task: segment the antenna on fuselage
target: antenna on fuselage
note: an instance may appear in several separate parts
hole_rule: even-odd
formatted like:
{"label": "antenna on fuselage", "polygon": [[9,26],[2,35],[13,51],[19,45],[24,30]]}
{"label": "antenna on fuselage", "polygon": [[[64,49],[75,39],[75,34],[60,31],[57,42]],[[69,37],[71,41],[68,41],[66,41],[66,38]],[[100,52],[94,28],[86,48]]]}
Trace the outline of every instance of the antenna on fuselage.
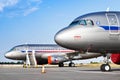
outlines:
{"label": "antenna on fuselage", "polygon": [[106,12],[109,12],[110,11],[110,7],[107,7]]}

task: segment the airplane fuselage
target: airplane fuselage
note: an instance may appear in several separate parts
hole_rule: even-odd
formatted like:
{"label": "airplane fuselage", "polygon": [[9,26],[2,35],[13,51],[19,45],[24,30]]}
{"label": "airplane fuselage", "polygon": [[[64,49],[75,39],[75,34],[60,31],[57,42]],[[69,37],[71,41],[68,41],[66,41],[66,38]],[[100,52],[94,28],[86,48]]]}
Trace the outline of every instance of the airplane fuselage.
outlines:
{"label": "airplane fuselage", "polygon": [[[33,52],[35,55],[35,59],[36,57],[37,64],[47,64],[48,62],[48,56],[54,56],[52,57],[56,56],[54,57],[59,56],[65,56],[65,52],[66,53],[74,52],[74,50],[72,50],[66,49],[54,44],[22,44],[24,45],[19,45],[14,47],[9,51],[5,54],[5,58],[6,57],[10,59],[17,60],[24,60],[25,62],[27,53],[30,55],[32,55]],[[64,60],[67,61],[67,60],[68,59]]]}
{"label": "airplane fuselage", "polygon": [[22,44],[24,45],[19,45],[14,47],[9,51],[5,54],[5,57],[10,59],[17,60],[21,60],[26,61],[27,59],[27,53],[29,58],[30,57],[34,54],[35,58],[37,62],[37,64],[57,64],[65,62],[71,60],[75,60],[84,59],[93,58],[101,56],[101,54],[99,53],[86,53],[82,54],[79,52],[77,52],[74,50],[67,49],[59,46],[55,44]]}
{"label": "airplane fuselage", "polygon": [[111,53],[116,52],[120,52],[120,21],[120,12],[95,12],[97,13],[92,13],[81,16],[77,18],[67,27],[58,32],[55,37],[55,41],[60,45],[67,48],[77,50],[81,50],[86,51],[88,50],[96,52],[106,52]]}

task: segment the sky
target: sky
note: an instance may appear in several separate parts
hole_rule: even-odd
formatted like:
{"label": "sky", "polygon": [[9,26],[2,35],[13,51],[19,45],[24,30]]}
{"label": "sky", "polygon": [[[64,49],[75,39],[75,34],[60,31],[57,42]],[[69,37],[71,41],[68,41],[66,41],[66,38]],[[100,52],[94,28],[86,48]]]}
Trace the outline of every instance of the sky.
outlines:
{"label": "sky", "polygon": [[[61,29],[68,26],[75,18],[81,15],[88,13],[102,11],[106,11],[107,7],[108,9],[109,7],[110,11],[120,11],[120,7],[119,6],[120,0],[0,0],[0,56],[0,62],[9,61],[9,59],[6,59],[3,55],[13,47],[17,45],[28,43],[31,44],[54,44],[54,35]],[[96,58],[95,60],[97,60]]]}

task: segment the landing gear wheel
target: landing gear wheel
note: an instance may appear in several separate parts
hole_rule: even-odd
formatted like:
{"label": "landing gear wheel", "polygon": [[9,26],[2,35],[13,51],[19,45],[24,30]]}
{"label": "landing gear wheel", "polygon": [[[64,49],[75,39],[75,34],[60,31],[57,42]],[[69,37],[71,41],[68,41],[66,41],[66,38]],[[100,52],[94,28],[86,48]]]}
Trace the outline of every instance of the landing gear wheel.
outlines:
{"label": "landing gear wheel", "polygon": [[72,63],[69,63],[69,67],[75,67],[75,65],[72,61]]}
{"label": "landing gear wheel", "polygon": [[109,64],[102,64],[100,68],[102,72],[103,71],[111,71],[111,68]]}
{"label": "landing gear wheel", "polygon": [[58,67],[59,66],[60,67],[64,67],[64,64],[63,63],[59,63]]}

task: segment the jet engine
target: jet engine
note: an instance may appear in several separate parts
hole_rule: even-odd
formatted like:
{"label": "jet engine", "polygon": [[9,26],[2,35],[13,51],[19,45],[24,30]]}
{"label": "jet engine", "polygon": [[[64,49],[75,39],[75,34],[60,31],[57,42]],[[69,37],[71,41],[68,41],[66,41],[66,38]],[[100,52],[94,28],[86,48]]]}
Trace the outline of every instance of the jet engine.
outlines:
{"label": "jet engine", "polygon": [[120,53],[116,53],[114,54],[115,53],[111,54],[111,59],[113,63],[120,65]]}
{"label": "jet engine", "polygon": [[62,62],[69,60],[67,59],[63,56],[48,56],[48,64],[58,64]]}

